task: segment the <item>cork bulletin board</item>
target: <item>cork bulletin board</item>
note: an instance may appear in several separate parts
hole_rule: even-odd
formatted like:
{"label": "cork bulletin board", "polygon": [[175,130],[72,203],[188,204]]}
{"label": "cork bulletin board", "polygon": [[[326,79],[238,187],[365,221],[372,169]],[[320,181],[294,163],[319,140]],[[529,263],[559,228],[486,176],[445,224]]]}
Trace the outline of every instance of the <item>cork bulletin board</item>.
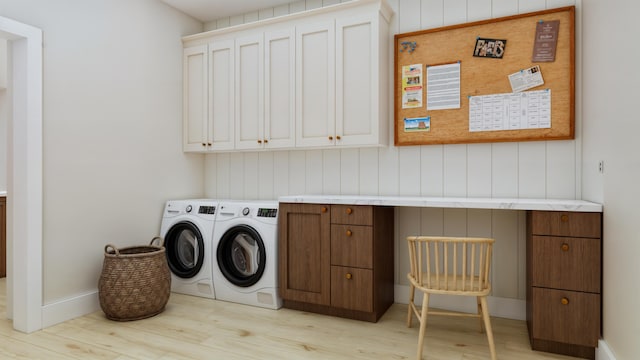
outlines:
{"label": "cork bulletin board", "polygon": [[[414,145],[494,142],[574,139],[575,124],[575,61],[574,28],[575,8],[571,6],[475,22],[395,35],[394,58],[395,146]],[[550,114],[550,122],[546,126],[517,128],[508,126],[486,130],[478,130],[474,123],[478,100],[492,95],[511,96],[515,92],[509,77],[522,72],[540,72],[543,84],[524,89],[521,93],[549,94],[550,103],[546,109]],[[450,65],[459,70],[459,104],[454,108],[439,109],[430,102],[426,68],[435,69]],[[555,23],[555,52],[550,57],[539,51],[540,25]],[[405,88],[413,81],[418,82],[422,91],[412,93],[414,103],[410,105]],[[421,80],[407,80],[407,70],[413,65],[420,65]],[[489,55],[479,50],[484,42],[497,46]],[[421,125],[410,126],[415,121]]]}

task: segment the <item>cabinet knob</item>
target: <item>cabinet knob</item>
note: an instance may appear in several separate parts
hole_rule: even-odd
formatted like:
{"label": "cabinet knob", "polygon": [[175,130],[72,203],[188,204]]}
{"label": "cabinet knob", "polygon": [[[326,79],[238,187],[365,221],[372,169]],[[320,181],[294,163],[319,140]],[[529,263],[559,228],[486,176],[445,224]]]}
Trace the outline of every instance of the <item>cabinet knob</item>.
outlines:
{"label": "cabinet knob", "polygon": [[258,145],[259,144],[262,144],[262,140],[257,140]]}
{"label": "cabinet knob", "polygon": [[569,246],[567,243],[563,243],[561,246],[562,251],[566,251],[565,252],[569,250],[570,247]]}
{"label": "cabinet knob", "polygon": [[351,235],[352,237],[352,231],[351,230],[347,230],[346,232],[346,236],[350,237]]}
{"label": "cabinet knob", "polygon": [[564,305],[568,305],[569,303],[569,299],[565,297],[564,296],[561,300],[561,304]]}
{"label": "cabinet knob", "polygon": [[339,136],[336,136],[337,141],[338,140],[341,140],[341,136],[337,135]]}
{"label": "cabinet knob", "polygon": [[328,207],[322,207],[321,210],[322,213],[326,213],[328,209],[326,208]]}
{"label": "cabinet knob", "polygon": [[333,141],[333,136],[329,136],[328,139],[331,141]]}
{"label": "cabinet knob", "polygon": [[264,139],[264,143],[267,144],[268,142],[268,140],[266,139]]}
{"label": "cabinet knob", "polygon": [[210,142],[206,145],[211,146],[212,146],[212,143]]}
{"label": "cabinet knob", "polygon": [[207,144],[203,142],[202,145],[204,147],[208,146],[207,145]]}
{"label": "cabinet knob", "polygon": [[347,208],[346,210],[346,214],[352,214],[353,210],[351,208]]}
{"label": "cabinet knob", "polygon": [[351,273],[347,273],[345,276],[345,278],[349,280],[352,279],[352,275]]}
{"label": "cabinet knob", "polygon": [[564,213],[561,217],[561,222],[568,222],[569,218],[569,216],[565,214]]}

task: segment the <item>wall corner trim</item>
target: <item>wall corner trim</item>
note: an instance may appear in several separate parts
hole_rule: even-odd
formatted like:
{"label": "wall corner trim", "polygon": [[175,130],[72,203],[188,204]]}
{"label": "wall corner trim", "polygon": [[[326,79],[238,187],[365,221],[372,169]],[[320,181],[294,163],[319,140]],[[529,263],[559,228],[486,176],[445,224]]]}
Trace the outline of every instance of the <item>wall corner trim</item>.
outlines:
{"label": "wall corner trim", "polygon": [[600,339],[598,343],[598,347],[596,350],[596,360],[616,360],[616,358],[604,339]]}

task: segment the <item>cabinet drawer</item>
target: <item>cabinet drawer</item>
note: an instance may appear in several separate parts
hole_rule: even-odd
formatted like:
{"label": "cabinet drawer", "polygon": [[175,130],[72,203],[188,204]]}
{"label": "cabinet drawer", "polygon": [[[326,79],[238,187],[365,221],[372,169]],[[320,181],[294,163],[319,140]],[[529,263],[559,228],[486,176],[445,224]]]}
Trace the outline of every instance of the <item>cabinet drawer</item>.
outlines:
{"label": "cabinet drawer", "polygon": [[353,225],[331,225],[331,265],[337,265],[371,269],[373,266],[373,230],[371,226]]}
{"label": "cabinet drawer", "polygon": [[601,238],[601,213],[595,213],[560,212],[548,211],[533,211],[531,215],[532,217],[532,233],[535,235],[544,235],[567,236],[580,237]]}
{"label": "cabinet drawer", "polygon": [[373,311],[373,270],[337,266],[331,266],[331,305],[335,307],[366,312]]}
{"label": "cabinet drawer", "polygon": [[331,205],[331,224],[343,224],[366,225],[373,225],[373,208],[370,206],[339,205],[338,205]]}
{"label": "cabinet drawer", "polygon": [[533,236],[532,255],[533,262],[531,266],[532,272],[532,285],[536,286],[599,293],[600,289],[601,259],[601,239],[545,236]]}
{"label": "cabinet drawer", "polygon": [[532,292],[533,302],[532,311],[533,337],[539,339],[592,347],[596,347],[600,331],[600,295],[596,294],[541,288],[533,287]]}

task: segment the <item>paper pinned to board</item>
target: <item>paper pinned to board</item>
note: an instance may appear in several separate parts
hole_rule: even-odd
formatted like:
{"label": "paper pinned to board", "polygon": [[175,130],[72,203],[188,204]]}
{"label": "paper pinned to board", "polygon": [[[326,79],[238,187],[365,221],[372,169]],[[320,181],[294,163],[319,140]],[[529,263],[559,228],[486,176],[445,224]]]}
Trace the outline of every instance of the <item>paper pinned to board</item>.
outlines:
{"label": "paper pinned to board", "polygon": [[539,64],[532,67],[509,75],[509,79],[511,87],[513,92],[519,92],[533,88],[544,84],[544,82]]}

